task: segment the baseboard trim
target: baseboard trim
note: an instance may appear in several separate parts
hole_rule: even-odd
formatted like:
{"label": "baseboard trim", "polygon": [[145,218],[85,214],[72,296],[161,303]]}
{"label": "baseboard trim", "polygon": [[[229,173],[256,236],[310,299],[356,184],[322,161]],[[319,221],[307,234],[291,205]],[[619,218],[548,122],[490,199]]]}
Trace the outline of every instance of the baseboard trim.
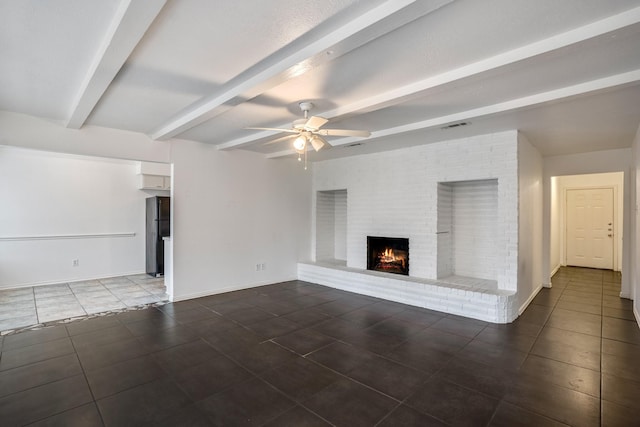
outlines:
{"label": "baseboard trim", "polygon": [[551,271],[550,277],[553,277],[559,270],[562,266],[563,265],[559,264]]}
{"label": "baseboard trim", "polygon": [[133,272],[116,273],[105,275],[88,277],[84,278],[75,278],[70,280],[66,280],[62,279],[56,280],[27,283],[11,285],[7,286],[0,286],[0,290],[19,289],[24,288],[41,286],[59,284],[69,283],[73,283],[91,280],[99,280],[106,279],[114,277],[127,276],[142,274],[146,274],[146,271],[135,271]]}
{"label": "baseboard trim", "polygon": [[526,309],[541,290],[544,287],[541,283],[532,293],[529,297],[521,306],[518,311],[518,315],[520,316]]}
{"label": "baseboard trim", "polygon": [[[224,293],[253,288],[284,282],[298,280],[296,276],[289,278],[285,278],[273,281],[264,281],[235,285],[217,289],[183,295],[174,295],[172,302],[176,302],[205,297]],[[174,292],[175,290],[175,282],[174,284]]]}
{"label": "baseboard trim", "polygon": [[640,315],[638,312],[636,304],[634,302],[633,306],[633,310],[634,316],[639,327],[640,329]]}

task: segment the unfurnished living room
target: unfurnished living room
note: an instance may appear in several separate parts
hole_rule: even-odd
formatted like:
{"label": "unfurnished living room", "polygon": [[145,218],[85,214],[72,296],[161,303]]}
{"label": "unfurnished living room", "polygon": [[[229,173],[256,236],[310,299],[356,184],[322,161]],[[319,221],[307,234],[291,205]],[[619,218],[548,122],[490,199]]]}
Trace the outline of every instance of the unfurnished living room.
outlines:
{"label": "unfurnished living room", "polygon": [[639,426],[640,376],[640,220],[640,0],[331,0],[213,1],[197,0],[1,0],[0,6],[0,426]]}

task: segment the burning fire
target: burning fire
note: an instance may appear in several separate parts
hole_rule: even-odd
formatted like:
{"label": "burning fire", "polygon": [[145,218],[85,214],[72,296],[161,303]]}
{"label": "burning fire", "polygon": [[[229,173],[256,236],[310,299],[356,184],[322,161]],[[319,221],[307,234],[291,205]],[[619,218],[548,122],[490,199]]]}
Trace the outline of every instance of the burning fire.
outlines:
{"label": "burning fire", "polygon": [[394,254],[393,249],[389,248],[386,248],[383,253],[381,253],[380,257],[380,261],[383,262],[392,262],[396,261],[396,258]]}
{"label": "burning fire", "polygon": [[400,263],[404,269],[406,260],[405,256],[396,256],[392,248],[385,248],[385,250],[379,254],[379,262],[383,265],[383,269],[385,264]]}

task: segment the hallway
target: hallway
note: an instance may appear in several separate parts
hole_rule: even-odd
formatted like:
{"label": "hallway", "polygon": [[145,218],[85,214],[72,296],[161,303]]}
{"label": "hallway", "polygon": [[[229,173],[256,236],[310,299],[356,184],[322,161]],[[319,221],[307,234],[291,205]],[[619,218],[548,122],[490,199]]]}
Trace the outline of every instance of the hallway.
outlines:
{"label": "hallway", "polygon": [[[571,412],[583,422],[576,425],[588,425],[586,415],[590,412],[596,415],[597,401],[590,396],[600,398],[602,426],[627,426],[640,425],[637,413],[637,406],[640,396],[640,331],[632,313],[632,301],[620,298],[620,274],[610,271],[567,267],[561,269],[552,279],[553,287],[541,291],[517,322],[541,326],[541,330],[521,371],[537,376],[540,382],[539,386],[527,386],[530,396],[540,393],[537,399],[524,402],[515,397],[514,402],[532,410],[551,414],[555,412]],[[568,393],[565,388],[579,393]]]}

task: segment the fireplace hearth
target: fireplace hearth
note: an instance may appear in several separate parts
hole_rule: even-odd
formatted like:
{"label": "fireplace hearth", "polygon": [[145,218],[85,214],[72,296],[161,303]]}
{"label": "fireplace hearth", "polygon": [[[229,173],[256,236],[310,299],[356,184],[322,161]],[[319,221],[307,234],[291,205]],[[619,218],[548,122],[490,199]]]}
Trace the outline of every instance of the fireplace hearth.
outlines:
{"label": "fireplace hearth", "polygon": [[405,275],[409,274],[409,238],[397,238],[383,237],[367,236],[367,270],[377,271]]}

